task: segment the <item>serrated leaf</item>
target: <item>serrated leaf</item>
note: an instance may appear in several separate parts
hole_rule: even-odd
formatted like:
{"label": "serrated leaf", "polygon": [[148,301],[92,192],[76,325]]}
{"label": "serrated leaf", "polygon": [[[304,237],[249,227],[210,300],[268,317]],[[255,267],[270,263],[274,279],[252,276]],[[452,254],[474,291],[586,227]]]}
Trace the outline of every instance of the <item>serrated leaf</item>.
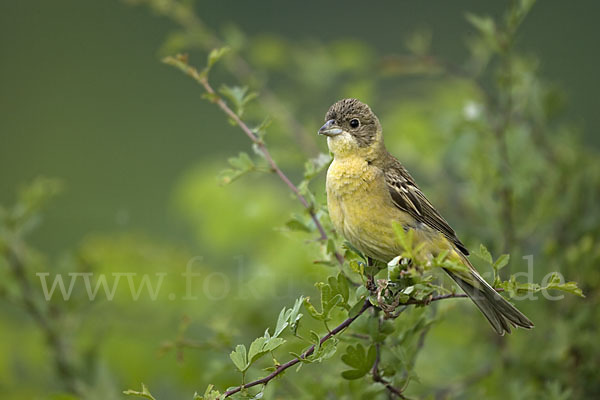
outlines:
{"label": "serrated leaf", "polygon": [[286,310],[285,306],[279,314],[275,329],[273,336],[273,337],[277,337],[282,333],[285,328],[289,326],[290,322],[288,320],[292,312],[292,309]]}
{"label": "serrated leaf", "polygon": [[252,342],[248,351],[248,363],[251,364],[259,358],[265,353],[263,349],[268,339],[264,337],[259,337]]}
{"label": "serrated leaf", "polygon": [[257,97],[257,93],[253,92],[249,92],[247,87],[234,86],[232,87],[224,85],[220,88],[220,92],[231,102],[235,109],[236,114],[240,117],[243,115],[244,109],[247,104],[252,100]]}
{"label": "serrated leaf", "polygon": [[576,295],[580,297],[585,297],[581,289],[578,287],[576,282],[571,281],[563,283],[563,279],[561,277],[558,273],[554,272],[551,276],[547,285],[544,289],[551,289],[563,291],[569,293]]}
{"label": "serrated leaf", "polygon": [[328,278],[328,284],[332,290],[332,294],[338,294],[342,297],[342,301],[340,305],[346,307],[349,296],[349,289],[348,285],[347,280],[343,274],[339,273],[337,277],[332,276]]}
{"label": "serrated leaf", "polygon": [[219,179],[222,184],[227,184],[231,183],[240,177],[247,173],[256,169],[255,163],[246,152],[241,152],[235,157],[229,157],[228,162],[233,168],[222,170],[219,174]]}
{"label": "serrated leaf", "polygon": [[286,340],[282,338],[273,337],[268,340],[265,344],[264,348],[262,349],[266,352],[271,352],[273,351],[286,342]]}
{"label": "serrated leaf", "polygon": [[237,367],[240,372],[245,372],[249,366],[246,348],[242,343],[241,345],[237,345],[235,350],[231,352],[230,357],[235,366]]}
{"label": "serrated leaf", "polygon": [[244,152],[240,152],[237,157],[231,157],[227,160],[231,166],[240,170],[246,170],[251,169],[255,167],[255,165],[253,161],[248,154]]}
{"label": "serrated leaf", "polygon": [[[273,351],[285,342],[285,340],[281,338],[273,337],[261,337],[256,339],[252,342],[248,351],[248,366],[252,364],[266,354]],[[268,332],[265,333],[268,334]]]}
{"label": "serrated leaf", "polygon": [[323,318],[325,322],[329,321],[331,312],[335,306],[339,304],[342,300],[342,295],[334,293],[330,285],[321,282],[316,285],[321,291],[321,306]]}
{"label": "serrated leaf", "polygon": [[493,259],[491,254],[487,248],[482,244],[480,244],[479,250],[472,253],[475,255],[479,258],[488,263],[492,266],[493,260]]}
{"label": "serrated leaf", "polygon": [[311,356],[312,362],[322,362],[322,361],[330,358],[334,355],[337,350],[338,338],[333,337],[328,340],[320,345]]}
{"label": "serrated leaf", "polygon": [[354,369],[342,372],[342,376],[346,379],[356,379],[360,378],[368,373],[376,360],[376,350],[374,346],[369,347],[367,352],[361,343],[358,343],[354,346],[348,346],[344,355],[342,355],[342,361],[347,365]]}

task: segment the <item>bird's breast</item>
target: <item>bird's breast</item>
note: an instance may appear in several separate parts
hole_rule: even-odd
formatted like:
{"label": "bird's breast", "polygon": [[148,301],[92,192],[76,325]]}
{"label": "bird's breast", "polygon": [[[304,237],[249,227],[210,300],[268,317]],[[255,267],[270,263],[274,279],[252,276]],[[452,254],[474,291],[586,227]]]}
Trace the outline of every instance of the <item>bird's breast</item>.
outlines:
{"label": "bird's breast", "polygon": [[357,248],[367,255],[374,258],[383,259],[396,251],[395,236],[393,232],[392,221],[403,222],[398,209],[393,204],[382,171],[371,165],[363,159],[356,157],[333,161],[328,170],[327,177],[327,194],[330,217],[335,228],[340,233]]}

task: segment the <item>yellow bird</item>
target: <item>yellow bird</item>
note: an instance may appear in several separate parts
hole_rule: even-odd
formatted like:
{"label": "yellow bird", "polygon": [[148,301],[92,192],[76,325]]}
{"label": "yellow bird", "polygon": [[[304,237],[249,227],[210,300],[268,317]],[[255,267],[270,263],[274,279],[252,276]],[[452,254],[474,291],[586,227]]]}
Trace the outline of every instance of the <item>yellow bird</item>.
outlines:
{"label": "yellow bird", "polygon": [[335,229],[367,257],[386,263],[403,252],[394,232],[393,224],[399,224],[406,230],[413,230],[416,244],[423,243],[425,252],[433,256],[447,250],[450,257],[461,262],[468,268],[468,272],[446,271],[478,307],[498,334],[510,333],[510,325],[532,329],[533,323],[492,288],[477,272],[467,258],[469,252],[446,221],[427,199],[402,164],[388,152],[384,144],[382,129],[378,118],[367,105],[356,99],[343,99],[332,105],[326,114],[325,123],[319,130],[319,134],[327,136],[328,147],[334,158],[328,170],[326,183],[328,208]]}

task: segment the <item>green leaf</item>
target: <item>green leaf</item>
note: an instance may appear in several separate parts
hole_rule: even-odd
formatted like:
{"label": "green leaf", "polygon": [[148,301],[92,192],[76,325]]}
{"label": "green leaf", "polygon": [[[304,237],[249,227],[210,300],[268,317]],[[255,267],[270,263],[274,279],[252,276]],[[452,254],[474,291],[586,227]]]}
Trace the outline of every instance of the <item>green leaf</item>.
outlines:
{"label": "green leaf", "polygon": [[342,301],[339,305],[348,308],[348,304],[347,304],[349,297],[349,288],[347,280],[345,276],[341,272],[335,277],[332,276],[328,278],[328,284],[332,290],[332,294],[338,294],[342,297]]}
{"label": "green leaf", "polygon": [[222,57],[230,51],[230,48],[226,46],[227,47],[218,48],[214,49],[209,53],[207,61],[207,70],[210,70],[214,64],[218,62]]}
{"label": "green leaf", "polygon": [[[275,337],[268,337],[264,336],[256,339],[252,342],[248,351],[248,356],[247,367],[259,359],[266,354],[274,350],[285,342],[285,340],[281,338]],[[265,334],[268,335],[268,330]]]}
{"label": "green leaf", "polygon": [[261,142],[262,141],[263,141],[266,134],[266,132],[267,128],[271,125],[272,121],[269,117],[265,117],[261,124],[251,130],[255,133]]}
{"label": "green leaf", "polygon": [[300,308],[304,302],[304,298],[302,296],[296,300],[294,305],[289,315],[289,319],[288,320],[290,324],[290,328],[294,334],[296,334],[299,324],[300,319],[304,316],[300,312]]}
{"label": "green leaf", "polygon": [[242,344],[237,345],[235,350],[231,352],[230,357],[234,364],[240,372],[245,372],[249,366],[248,358],[247,356],[246,347]]}
{"label": "green leaf", "polygon": [[265,353],[263,349],[268,340],[267,338],[263,337],[259,337],[252,342],[248,351],[248,363],[251,364],[259,358]]}
{"label": "green leaf", "polygon": [[321,296],[321,311],[318,311],[311,303],[308,298],[304,300],[304,304],[307,310],[312,317],[325,323],[331,319],[330,315],[335,306],[347,308],[347,304],[345,304],[343,294],[348,295],[344,287],[344,283],[339,283],[336,278],[331,277],[334,281],[330,281],[335,285],[335,291],[332,287],[330,283],[318,282],[315,286],[320,290]]}
{"label": "green leaf", "polygon": [[479,250],[472,253],[476,256],[491,265],[493,264],[493,259],[491,254],[487,248],[482,244],[480,244]]}
{"label": "green leaf", "polygon": [[152,395],[146,386],[142,382],[142,391],[138,391],[130,390],[123,391],[123,394],[131,396],[136,396],[141,397],[152,400],[156,400]]}
{"label": "green leaf", "polygon": [[313,318],[318,320],[322,320],[322,313],[318,312],[314,306],[310,301],[310,297],[306,297],[303,303],[306,309]]}
{"label": "green leaf", "polygon": [[254,168],[255,164],[248,154],[244,152],[240,152],[237,157],[230,157],[228,160],[229,164],[233,167],[240,170],[248,170]]}
{"label": "green leaf", "polygon": [[357,315],[362,308],[364,304],[364,297],[359,297],[359,300],[349,309],[348,313],[348,317],[352,318],[353,317]]}
{"label": "green leaf", "polygon": [[286,342],[286,340],[282,338],[274,337],[268,340],[265,344],[263,348],[264,352],[271,352],[273,351]]}
{"label": "green leaf", "polygon": [[325,322],[330,320],[330,314],[335,306],[342,302],[343,298],[342,298],[341,294],[336,294],[333,290],[330,285],[320,282],[315,285],[321,290],[321,304],[323,319]]}
{"label": "green leaf", "polygon": [[362,276],[364,276],[364,263],[360,262],[356,260],[350,260],[349,262],[349,266],[353,272],[354,272],[361,275]]}
{"label": "green leaf", "polygon": [[311,230],[307,225],[295,218],[288,220],[285,224],[285,226],[289,229],[293,231],[296,231],[311,232]]}
{"label": "green leaf", "polygon": [[330,358],[334,355],[337,350],[337,345],[339,342],[337,338],[333,337],[328,340],[319,346],[315,351],[310,357],[312,362],[322,362],[322,361]]}
{"label": "green leaf", "polygon": [[194,400],[219,400],[221,395],[222,394],[218,391],[212,389],[215,387],[211,384],[209,384],[203,396],[199,396],[196,392],[193,399]]}
{"label": "green leaf", "polygon": [[309,356],[303,359],[299,354],[291,353],[291,354],[300,359],[301,363],[310,363],[321,362],[332,357],[337,350],[337,346],[339,342],[338,338],[332,337],[320,345],[320,339],[317,333],[311,330],[311,342],[313,342],[315,346],[314,352]]}
{"label": "green leaf", "polygon": [[495,261],[493,265],[493,269],[497,272],[499,271],[507,265],[510,259],[510,255],[508,254],[503,254]]}
{"label": "green leaf", "polygon": [[249,92],[247,87],[234,86],[232,87],[224,85],[220,88],[220,92],[228,99],[229,99],[235,109],[236,114],[240,117],[243,115],[245,107],[249,102],[258,96],[256,92]]}
{"label": "green leaf", "polygon": [[227,184],[231,183],[240,177],[249,172],[256,170],[256,166],[254,162],[246,152],[240,152],[237,157],[229,157],[228,162],[232,168],[221,171],[219,175],[219,179],[223,184]]}
{"label": "green leaf", "polygon": [[289,317],[292,313],[292,309],[286,310],[285,306],[279,314],[275,329],[273,336],[273,337],[277,337],[282,333],[285,328],[289,326],[290,322],[289,321]]}
{"label": "green leaf", "polygon": [[569,293],[576,295],[580,297],[585,297],[581,289],[578,287],[576,282],[571,281],[567,282],[563,282],[563,278],[555,271],[551,276],[547,285],[543,289],[551,289],[563,291]]}
{"label": "green leaf", "polygon": [[320,153],[316,158],[312,158],[305,162],[304,169],[304,179],[311,180],[330,164],[332,159],[329,154]]}
{"label": "green leaf", "polygon": [[367,352],[361,343],[358,343],[353,346],[351,345],[347,347],[346,352],[342,357],[342,361],[353,369],[342,372],[342,376],[346,379],[352,380],[361,378],[368,373],[375,362],[376,358],[376,347],[370,346]]}
{"label": "green leaf", "polygon": [[342,372],[342,376],[344,379],[351,380],[355,380],[361,378],[365,375],[366,375],[366,372],[359,370],[346,370]]}

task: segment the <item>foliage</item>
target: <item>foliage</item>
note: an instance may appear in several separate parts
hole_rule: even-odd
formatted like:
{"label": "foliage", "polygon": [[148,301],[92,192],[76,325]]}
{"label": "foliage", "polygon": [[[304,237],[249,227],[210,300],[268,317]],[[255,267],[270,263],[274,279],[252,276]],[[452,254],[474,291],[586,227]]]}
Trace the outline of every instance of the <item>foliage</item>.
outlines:
{"label": "foliage", "polygon": [[[432,54],[433,33],[420,31],[407,40],[403,55],[392,54],[379,66],[371,48],[353,41],[322,44],[293,44],[280,37],[248,36],[232,27],[220,37],[205,26],[190,0],[129,0],[146,5],[179,25],[160,49],[165,61],[199,82],[207,99],[250,139],[252,150],[213,164],[206,161],[184,175],[172,194],[174,205],[214,263],[192,257],[191,250],[138,234],[89,236],[62,261],[50,262],[26,243],[26,235],[39,223],[42,208],[61,186],[55,180],[36,180],[23,191],[14,207],[0,210],[0,297],[24,310],[47,340],[61,384],[51,390],[76,398],[120,398],[114,388],[138,386],[140,377],[151,385],[122,393],[149,399],[298,398],[516,398],[538,399],[594,398],[600,391],[595,375],[600,347],[596,339],[598,312],[600,210],[596,204],[600,179],[596,151],[585,147],[575,130],[561,119],[561,94],[541,79],[537,59],[517,51],[519,30],[534,1],[515,1],[502,18],[466,14],[475,34],[467,40],[468,58],[458,66]],[[319,125],[310,104],[332,92],[339,96],[358,96],[369,102],[381,117],[390,151],[400,157],[474,250],[472,259],[496,289],[519,302],[519,306],[536,324],[535,330],[493,340],[486,322],[472,305],[451,299],[464,296],[441,278],[440,270],[465,268],[443,254],[429,260],[413,242],[412,231],[395,230],[404,251],[386,265],[373,265],[332,229],[323,197],[323,173],[332,157],[316,149],[309,132]],[[197,272],[204,280],[223,278],[222,286],[204,284],[205,298],[195,301],[144,298],[113,327],[124,332],[127,356],[121,356],[116,346],[108,357],[77,338],[77,329],[90,309],[111,321],[114,305],[86,299],[86,291],[77,285],[70,301],[46,300],[34,272],[118,273],[125,270],[159,274],[166,270],[182,274],[197,261]],[[157,361],[140,327],[176,338],[163,342],[159,355],[176,354],[177,369],[165,358]],[[165,282],[171,293],[188,293],[187,281]],[[250,263],[237,269],[230,261],[234,254],[244,254]],[[395,93],[409,79],[419,96]],[[206,66],[194,68],[197,53],[206,53]],[[88,286],[106,291],[108,286],[95,278]],[[235,81],[213,90],[212,80]],[[121,301],[126,290],[118,288],[115,303]],[[110,373],[98,373],[110,358]],[[522,260],[536,264],[524,272]],[[298,202],[286,201],[286,188]]]}

